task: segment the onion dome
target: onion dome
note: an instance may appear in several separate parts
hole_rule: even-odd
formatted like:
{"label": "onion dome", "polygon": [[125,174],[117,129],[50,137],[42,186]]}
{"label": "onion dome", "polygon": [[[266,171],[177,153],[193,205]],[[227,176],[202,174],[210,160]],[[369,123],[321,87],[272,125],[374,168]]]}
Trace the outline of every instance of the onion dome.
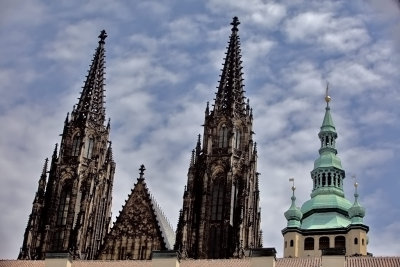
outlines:
{"label": "onion dome", "polygon": [[301,223],[300,222],[302,218],[302,214],[303,215],[300,209],[301,208],[296,207],[295,200],[296,200],[295,193],[294,193],[296,188],[293,184],[292,188],[293,194],[291,198],[292,202],[291,206],[290,207],[284,214],[284,215],[288,222],[287,226],[290,227],[300,227]]}
{"label": "onion dome", "polygon": [[354,195],[355,199],[354,203],[348,212],[349,212],[349,216],[351,219],[351,223],[354,224],[362,224],[363,222],[363,218],[365,215],[365,208],[361,206],[361,205],[358,201],[359,194],[357,192],[358,183],[357,182],[354,184],[355,188],[355,193]]}

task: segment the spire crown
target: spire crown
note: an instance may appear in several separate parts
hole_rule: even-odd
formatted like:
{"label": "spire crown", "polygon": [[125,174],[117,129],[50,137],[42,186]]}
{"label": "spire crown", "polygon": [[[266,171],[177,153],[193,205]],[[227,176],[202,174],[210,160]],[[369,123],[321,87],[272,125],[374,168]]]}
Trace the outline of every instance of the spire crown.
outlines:
{"label": "spire crown", "polygon": [[244,96],[241,60],[240,39],[237,33],[238,31],[238,26],[240,23],[237,17],[234,17],[232,24],[232,32],[227,49],[225,60],[222,71],[221,78],[219,82],[218,90],[215,101],[214,111],[230,116],[236,114],[240,116],[245,114],[245,98]]}
{"label": "spire crown", "polygon": [[144,179],[144,171],[146,170],[144,165],[142,164],[139,169],[139,171],[140,171],[138,180],[141,181],[145,180]]}
{"label": "spire crown", "polygon": [[105,42],[105,40],[107,37],[108,36],[105,30],[103,29],[98,37],[100,40],[99,39],[99,44],[104,44]]}
{"label": "spire crown", "polygon": [[77,107],[73,111],[74,118],[84,123],[89,122],[102,125],[105,119],[104,98],[104,87],[105,51],[104,46],[107,35],[105,31],[106,30],[102,30],[99,36],[99,44],[97,48],[85,82],[83,88]]}
{"label": "spire crown", "polygon": [[240,29],[238,29],[238,25],[240,25],[240,23],[237,16],[233,17],[233,20],[231,24],[233,26],[232,28],[232,32],[236,32]]}

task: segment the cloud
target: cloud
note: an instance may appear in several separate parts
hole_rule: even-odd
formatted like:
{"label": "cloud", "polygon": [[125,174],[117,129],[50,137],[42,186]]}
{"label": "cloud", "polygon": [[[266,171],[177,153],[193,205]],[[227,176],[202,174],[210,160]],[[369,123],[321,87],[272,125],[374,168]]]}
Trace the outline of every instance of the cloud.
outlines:
{"label": "cloud", "polygon": [[233,16],[238,15],[240,20],[246,21],[249,23],[264,27],[271,28],[275,28],[279,24],[286,14],[286,10],[285,6],[278,3],[274,1],[269,1],[267,2],[259,0],[253,0],[245,2],[236,1],[218,0],[210,0],[207,5],[211,12],[215,13],[218,12],[230,12]]}
{"label": "cloud", "polygon": [[319,45],[319,49],[335,52],[347,52],[357,49],[371,41],[369,35],[360,19],[341,16],[336,16],[332,13],[328,12],[317,12],[309,11],[300,14],[286,21],[284,31],[287,37],[290,42],[298,41],[308,43],[316,43]]}

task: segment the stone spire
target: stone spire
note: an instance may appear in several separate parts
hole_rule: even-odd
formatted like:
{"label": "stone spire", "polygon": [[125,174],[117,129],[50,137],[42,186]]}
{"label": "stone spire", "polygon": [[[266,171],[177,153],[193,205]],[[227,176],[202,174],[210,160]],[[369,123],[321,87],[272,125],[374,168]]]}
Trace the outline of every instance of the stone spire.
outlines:
{"label": "stone spire", "polygon": [[38,185],[38,189],[36,193],[35,200],[35,202],[40,202],[40,203],[44,202],[44,198],[46,187],[47,177],[48,159],[47,157],[45,160],[45,162],[43,168],[42,173],[39,180]]}
{"label": "stone spire", "polygon": [[89,122],[100,125],[104,124],[105,117],[104,98],[104,88],[105,50],[104,46],[107,35],[105,30],[102,30],[99,36],[99,44],[97,48],[85,82],[83,88],[79,101],[76,108],[73,112],[73,117],[78,120],[82,121],[84,123]]}
{"label": "stone spire", "polygon": [[237,17],[234,17],[232,23],[232,31],[227,49],[226,56],[222,71],[221,78],[219,82],[218,90],[216,94],[215,105],[214,109],[215,113],[222,113],[227,115],[231,115],[235,114],[240,115],[244,114],[245,110],[244,94],[242,80],[243,82],[242,74],[240,40],[238,33],[238,26],[240,23]]}

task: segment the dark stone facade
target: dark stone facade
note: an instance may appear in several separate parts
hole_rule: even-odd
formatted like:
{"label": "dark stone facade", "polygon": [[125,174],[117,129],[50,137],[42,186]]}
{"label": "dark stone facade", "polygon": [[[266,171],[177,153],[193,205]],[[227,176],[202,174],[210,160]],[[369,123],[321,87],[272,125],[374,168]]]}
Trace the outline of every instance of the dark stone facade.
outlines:
{"label": "dark stone facade", "polygon": [[192,157],[188,173],[188,179],[183,198],[183,207],[180,213],[176,238],[175,249],[180,250],[183,257],[196,258],[227,258],[243,256],[246,249],[261,247],[259,196],[257,165],[257,152],[256,145],[253,141],[252,125],[253,121],[252,110],[244,96],[240,49],[240,43],[238,32],[239,20],[235,17],[232,23],[232,31],[213,110],[209,110],[208,104],[205,112],[204,131],[202,144],[199,136],[196,148],[192,153]]}
{"label": "dark stone facade", "polygon": [[64,125],[59,153],[56,148],[52,156],[49,173],[47,170],[47,159],[40,178],[38,188],[25,232],[23,244],[18,259],[44,259],[46,252],[70,252],[74,257],[84,259],[93,259],[97,252],[110,226],[112,191],[115,167],[109,138],[110,124],[105,126],[104,89],[104,74],[105,64],[104,48],[106,33],[101,31],[99,43],[78,103],[71,113],[71,117],[67,116]]}

